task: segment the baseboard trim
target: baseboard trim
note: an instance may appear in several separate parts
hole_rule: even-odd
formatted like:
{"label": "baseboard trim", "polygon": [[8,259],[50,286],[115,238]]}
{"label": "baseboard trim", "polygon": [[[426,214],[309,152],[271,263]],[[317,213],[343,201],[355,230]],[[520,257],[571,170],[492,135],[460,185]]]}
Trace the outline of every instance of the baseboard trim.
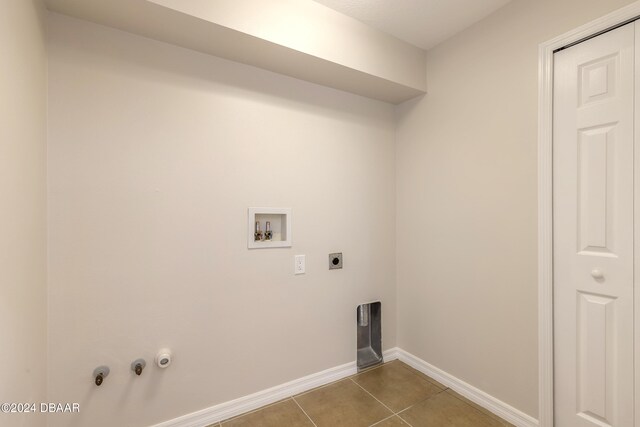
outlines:
{"label": "baseboard trim", "polygon": [[[203,427],[259,408],[286,398],[333,382],[357,373],[356,361],[354,361],[313,374],[249,395],[176,418],[155,425],[152,427]],[[398,348],[393,348],[383,352],[384,361],[390,361],[398,358]]]}
{"label": "baseboard trim", "polygon": [[538,420],[524,413],[502,401],[440,369],[413,355],[401,349],[396,349],[398,359],[417,370],[434,379],[470,400],[518,427],[533,427],[538,426]]}
{"label": "baseboard trim", "polygon": [[[246,396],[154,425],[153,427],[203,427],[259,408],[286,398],[330,383],[357,373],[356,362],[354,361],[301,378]],[[417,357],[397,347],[388,350],[383,353],[384,360],[389,361],[398,359],[436,380],[474,402],[518,427],[533,427],[538,426],[538,421],[490,395],[439,369]]]}

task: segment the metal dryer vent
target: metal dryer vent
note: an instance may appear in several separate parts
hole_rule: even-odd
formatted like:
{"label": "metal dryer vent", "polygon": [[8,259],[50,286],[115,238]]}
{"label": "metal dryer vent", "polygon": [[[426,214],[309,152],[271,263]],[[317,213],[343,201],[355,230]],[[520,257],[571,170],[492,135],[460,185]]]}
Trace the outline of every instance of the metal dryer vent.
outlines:
{"label": "metal dryer vent", "polygon": [[381,328],[381,301],[358,305],[356,312],[357,344],[357,369],[359,371],[378,364],[383,363],[382,351]]}

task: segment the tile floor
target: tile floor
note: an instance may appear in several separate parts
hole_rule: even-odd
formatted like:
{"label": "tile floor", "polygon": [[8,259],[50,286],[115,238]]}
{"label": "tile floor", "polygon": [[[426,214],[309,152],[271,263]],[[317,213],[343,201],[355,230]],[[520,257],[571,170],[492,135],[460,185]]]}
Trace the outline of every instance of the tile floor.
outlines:
{"label": "tile floor", "polygon": [[512,425],[480,407],[418,371],[399,361],[393,361],[342,380],[320,387],[248,413],[208,427],[342,427],[393,427],[397,426],[430,427],[450,426],[455,427],[503,427]]}

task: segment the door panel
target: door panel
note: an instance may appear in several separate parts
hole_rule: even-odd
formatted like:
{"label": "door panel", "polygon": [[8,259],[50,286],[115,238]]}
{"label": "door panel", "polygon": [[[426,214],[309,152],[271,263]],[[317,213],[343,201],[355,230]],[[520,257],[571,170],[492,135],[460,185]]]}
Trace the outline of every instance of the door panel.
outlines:
{"label": "door panel", "polygon": [[629,427],[634,425],[634,339],[633,294],[634,112],[635,24],[629,24],[557,53],[554,57],[554,313],[555,423],[558,427],[587,426],[610,426]]}
{"label": "door panel", "polygon": [[611,355],[615,354],[615,344],[613,338],[615,334],[616,298],[578,292],[578,301],[577,326],[578,330],[577,361],[577,392],[578,412],[581,416],[598,420],[608,425],[614,425],[611,415],[615,410],[614,406],[615,368]]}
{"label": "door panel", "polygon": [[594,252],[605,254],[615,255],[614,242],[614,226],[616,205],[615,200],[614,181],[615,165],[615,130],[618,123],[613,123],[586,129],[580,129],[578,137],[578,196],[579,252],[584,255]]}

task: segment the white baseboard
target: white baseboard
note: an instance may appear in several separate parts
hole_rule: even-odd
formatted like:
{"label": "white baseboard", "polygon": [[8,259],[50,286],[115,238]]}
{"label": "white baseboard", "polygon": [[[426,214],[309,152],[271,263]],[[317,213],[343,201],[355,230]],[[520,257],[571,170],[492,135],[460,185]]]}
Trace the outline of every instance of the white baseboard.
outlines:
{"label": "white baseboard", "polygon": [[[157,424],[152,427],[203,427],[259,408],[286,398],[341,379],[352,375],[357,372],[355,361],[317,373],[249,395],[167,421]],[[516,409],[478,389],[458,379],[414,356],[396,347],[383,352],[384,361],[389,361],[398,359],[429,376],[518,427],[533,427],[538,425],[538,421]]]}
{"label": "white baseboard", "polygon": [[500,400],[477,388],[451,375],[415,356],[401,349],[396,349],[398,359],[417,370],[434,379],[470,400],[518,427],[533,427],[538,426],[538,420],[524,413]]}
{"label": "white baseboard", "polygon": [[[354,361],[279,385],[256,393],[223,403],[161,423],[155,425],[152,427],[203,427],[253,410],[289,397],[338,380],[353,375],[357,372],[356,362]],[[384,361],[390,361],[398,358],[397,347],[383,352]]]}

